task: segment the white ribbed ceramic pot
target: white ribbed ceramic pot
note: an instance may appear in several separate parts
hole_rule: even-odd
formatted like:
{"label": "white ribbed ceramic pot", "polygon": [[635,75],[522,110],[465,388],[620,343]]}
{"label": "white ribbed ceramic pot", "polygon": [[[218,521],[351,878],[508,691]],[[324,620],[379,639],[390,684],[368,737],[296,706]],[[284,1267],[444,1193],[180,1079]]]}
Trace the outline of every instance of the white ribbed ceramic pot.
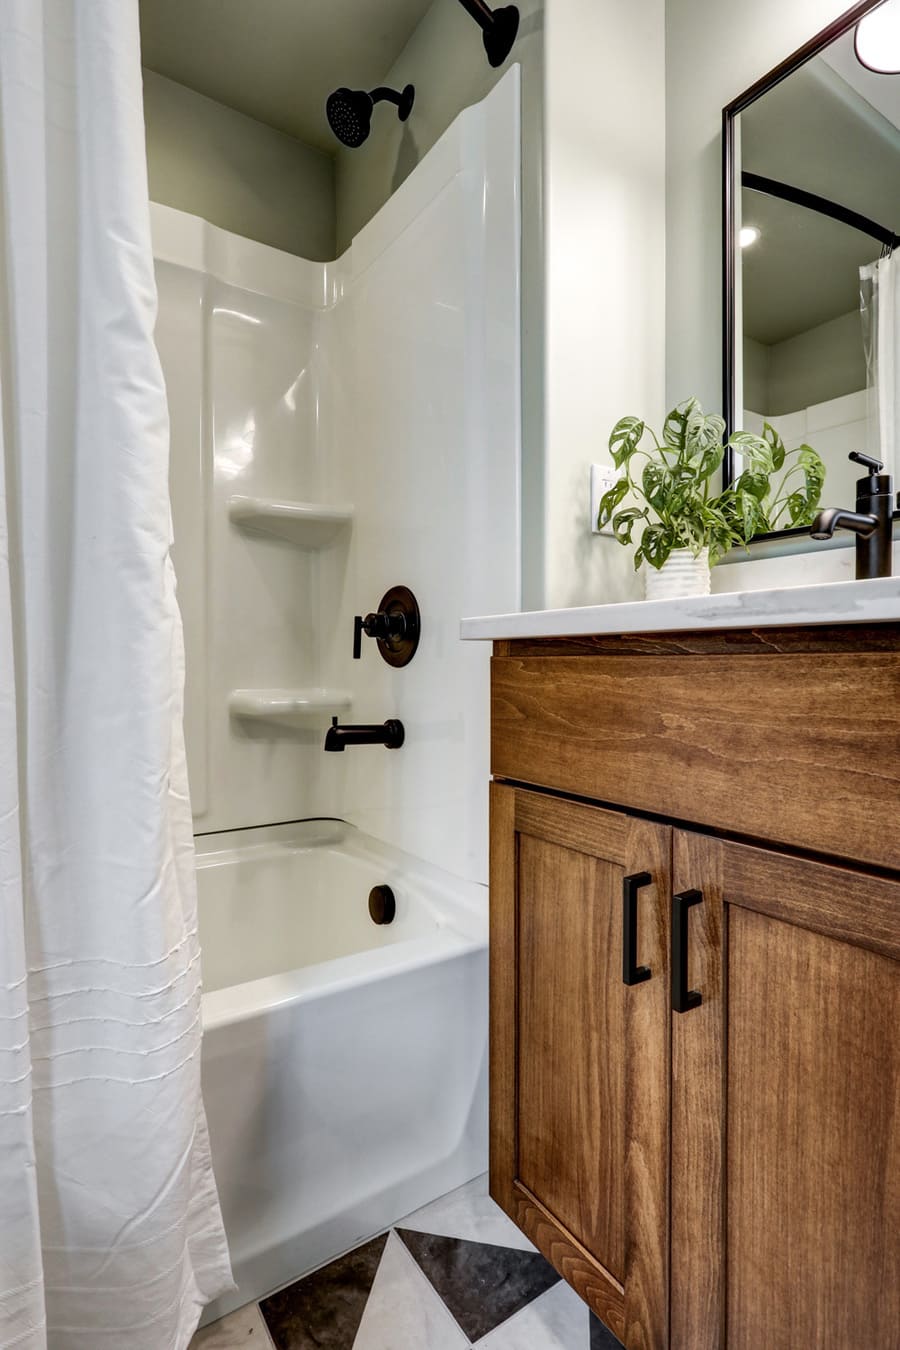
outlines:
{"label": "white ribbed ceramic pot", "polygon": [[690,549],[675,549],[659,571],[645,563],[643,568],[645,584],[645,599],[650,600],[674,599],[710,594],[710,568],[707,548],[695,557]]}

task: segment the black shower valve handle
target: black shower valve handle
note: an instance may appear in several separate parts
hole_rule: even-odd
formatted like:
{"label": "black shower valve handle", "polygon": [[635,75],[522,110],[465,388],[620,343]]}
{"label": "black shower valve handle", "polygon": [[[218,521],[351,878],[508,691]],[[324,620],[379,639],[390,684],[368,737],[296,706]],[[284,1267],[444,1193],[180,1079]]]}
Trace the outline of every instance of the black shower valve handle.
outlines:
{"label": "black shower valve handle", "polygon": [[381,611],[370,613],[364,618],[358,614],[354,619],[354,634],[353,655],[354,659],[361,659],[362,633],[371,638],[394,639],[405,637],[407,625],[405,615],[399,612],[391,613]]}

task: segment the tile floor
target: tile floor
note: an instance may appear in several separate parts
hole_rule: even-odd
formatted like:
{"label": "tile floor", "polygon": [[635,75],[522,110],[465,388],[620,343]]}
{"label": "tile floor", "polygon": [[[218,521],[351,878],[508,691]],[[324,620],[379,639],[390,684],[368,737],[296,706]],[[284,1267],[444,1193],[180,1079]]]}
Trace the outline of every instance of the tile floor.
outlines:
{"label": "tile floor", "polygon": [[437,1350],[614,1350],[622,1350],[618,1343],[487,1195],[486,1178],[479,1178],[411,1215],[392,1229],[268,1298],[246,1307],[197,1333],[189,1350]]}

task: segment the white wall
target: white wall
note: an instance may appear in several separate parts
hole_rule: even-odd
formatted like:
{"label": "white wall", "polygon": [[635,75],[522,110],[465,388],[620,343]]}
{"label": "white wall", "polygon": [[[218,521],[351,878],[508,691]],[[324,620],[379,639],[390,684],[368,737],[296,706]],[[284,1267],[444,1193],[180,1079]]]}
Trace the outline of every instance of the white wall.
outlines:
{"label": "white wall", "polygon": [[[458,640],[463,614],[518,608],[520,412],[519,314],[519,84],[513,69],[482,104],[463,113],[337,264],[323,267],[236,237],[177,212],[155,206],[153,222],[161,305],[158,342],[171,398],[176,570],[189,647],[188,756],[199,833],[319,815],[336,815],[417,856],[471,880],[487,880],[488,650]],[[398,752],[368,745],[330,756],[323,751],[328,711],[287,723],[229,717],[228,700],[232,689],[323,688],[350,691],[343,721],[404,720],[408,741]],[[236,528],[227,511],[233,495],[355,505],[352,525],[321,551]],[[383,592],[396,583],[413,587],[423,611],[422,642],[413,663],[398,671],[386,666],[368,639],[361,662],[352,660],[353,615],[376,608]]]}
{"label": "white wall", "polygon": [[[755,0],[666,0],[666,131],[667,145],[666,240],[666,402],[669,406],[694,393],[709,410],[722,407],[722,320],[721,121],[723,107],[848,8],[845,0]],[[731,590],[844,578],[852,573],[853,549],[841,549],[715,568],[713,589]]]}
{"label": "white wall", "polygon": [[640,595],[640,583],[633,575],[630,552],[609,538],[590,534],[589,465],[609,461],[607,441],[614,422],[628,412],[658,423],[664,411],[665,183],[664,96],[664,0],[548,0],[545,17],[546,396],[543,530],[534,535],[543,552],[544,606],[595,603]]}
{"label": "white wall", "polygon": [[313,260],[334,259],[336,234],[334,158],[287,135],[145,68],[144,77],[144,105],[150,196],[155,201],[201,217],[230,231]]}

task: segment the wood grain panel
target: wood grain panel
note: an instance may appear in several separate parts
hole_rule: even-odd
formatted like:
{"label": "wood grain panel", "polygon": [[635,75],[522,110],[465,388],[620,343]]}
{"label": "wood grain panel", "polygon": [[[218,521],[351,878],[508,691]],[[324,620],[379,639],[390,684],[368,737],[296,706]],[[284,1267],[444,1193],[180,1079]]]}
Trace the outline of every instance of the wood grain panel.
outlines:
{"label": "wood grain panel", "polygon": [[894,653],[841,653],[659,657],[642,655],[494,658],[492,685],[492,770],[497,776],[545,786],[729,832],[891,868],[900,868],[900,841],[884,823],[900,806],[900,658]]}
{"label": "wood grain panel", "polygon": [[608,862],[523,834],[519,838],[518,1178],[619,1281],[623,1278],[624,1084],[623,1022],[624,986],[621,979],[620,908],[614,903],[621,890],[622,869]]}
{"label": "wood grain panel", "polygon": [[489,1068],[490,1122],[489,1188],[492,1198],[515,1222],[516,1206],[513,1185],[516,1169],[516,1051],[515,1032],[517,1012],[516,877],[515,790],[493,783],[490,787],[490,861],[489,892],[490,914],[489,970],[490,992],[490,1045]]}
{"label": "wood grain panel", "polygon": [[728,886],[726,899],[729,905],[740,905],[844,941],[848,941],[900,961],[900,882],[841,866],[834,866],[729,842],[724,844]]}
{"label": "wood grain panel", "polygon": [[616,655],[636,654],[670,656],[693,654],[710,655],[833,652],[900,652],[900,624],[889,624],[707,630],[688,632],[606,635],[600,634],[568,637],[502,640],[494,643],[493,655],[513,657],[611,654]]}
{"label": "wood grain panel", "polygon": [[725,1008],[724,959],[727,938],[722,897],[722,850],[718,841],[676,830],[673,840],[673,884],[675,891],[702,888],[703,902],[689,911],[689,987],[701,991],[702,1004],[683,1014],[672,1014],[671,1188],[671,1255],[670,1350],[724,1350],[725,1276],[723,1197],[725,1114]]}
{"label": "wood grain panel", "polygon": [[[494,783],[492,787],[491,918],[491,1193],[631,1350],[664,1350],[668,1333],[668,963],[671,830],[643,820]],[[627,988],[622,979],[622,879],[626,871],[650,873],[651,881],[638,894],[638,963],[650,967],[651,979]]]}
{"label": "wood grain panel", "polygon": [[559,1224],[540,1202],[521,1185],[516,1185],[518,1204],[516,1218],[518,1224],[534,1244],[617,1337],[631,1350],[631,1344],[626,1339],[623,1289],[611,1274],[600,1267],[594,1257],[561,1228]]}
{"label": "wood grain panel", "polygon": [[796,1346],[830,1350],[900,1346],[900,971],[897,961],[736,907],[729,915],[728,985],[727,1350],[796,1350]]}
{"label": "wood grain panel", "polygon": [[625,872],[648,871],[653,882],[638,892],[638,964],[650,968],[650,979],[624,990],[625,1048],[624,1085],[625,1159],[624,1202],[625,1279],[625,1333],[621,1338],[629,1350],[659,1350],[668,1342],[670,1035],[670,992],[669,971],[672,830],[638,819],[631,819],[626,846]]}
{"label": "wood grain panel", "polygon": [[535,793],[519,792],[516,797],[515,828],[521,834],[531,834],[564,847],[623,863],[630,830],[630,819],[621,813]]}

